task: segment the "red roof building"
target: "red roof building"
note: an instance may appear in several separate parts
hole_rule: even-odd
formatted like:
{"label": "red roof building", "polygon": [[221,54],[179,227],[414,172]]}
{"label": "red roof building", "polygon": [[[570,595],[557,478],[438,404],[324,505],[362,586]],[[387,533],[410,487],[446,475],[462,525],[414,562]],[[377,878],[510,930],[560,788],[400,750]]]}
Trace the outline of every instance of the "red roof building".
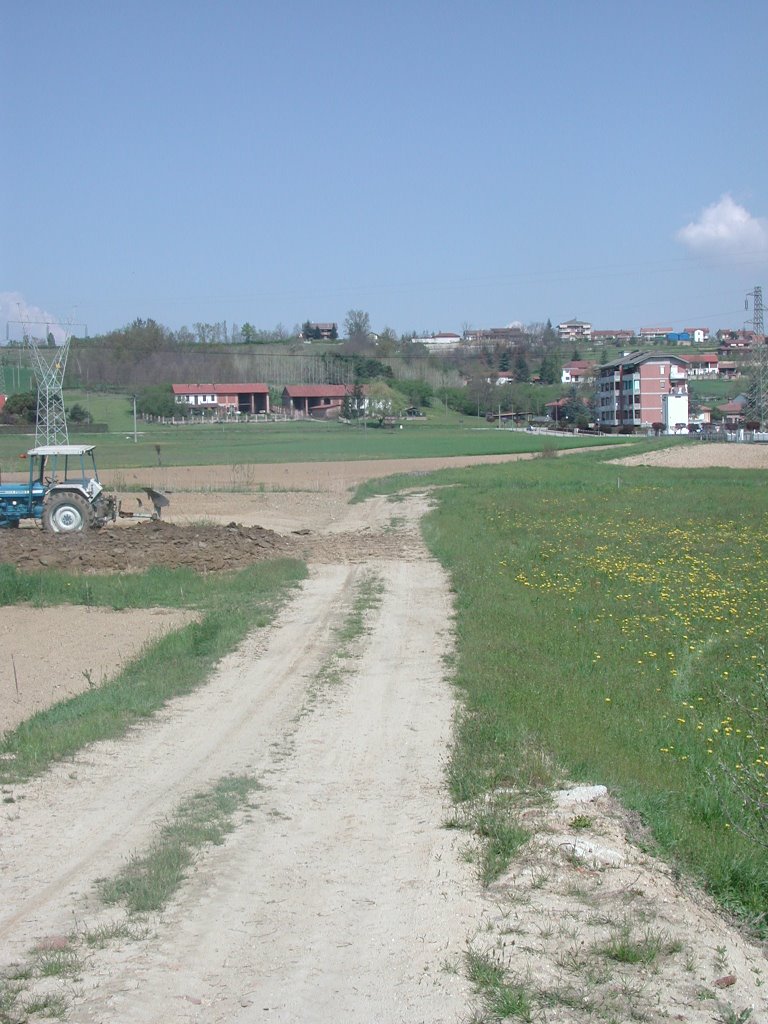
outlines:
{"label": "red roof building", "polygon": [[187,406],[201,411],[207,409],[217,412],[248,414],[269,413],[270,409],[269,396],[269,387],[265,384],[231,383],[211,384],[172,384],[172,391],[177,404]]}
{"label": "red roof building", "polygon": [[690,377],[706,377],[717,376],[719,371],[719,358],[717,353],[704,353],[700,354],[692,354],[685,356],[690,365],[688,372]]}
{"label": "red roof building", "polygon": [[562,367],[561,383],[566,384],[570,383],[575,385],[590,382],[594,380],[595,370],[597,365],[595,361],[585,360],[571,360]]}
{"label": "red roof building", "polygon": [[617,329],[613,330],[601,330],[592,332],[592,340],[597,343],[601,343],[609,341],[618,342],[631,342],[635,335],[634,330],[622,329]]}
{"label": "red roof building", "polygon": [[282,395],[283,410],[291,412],[293,415],[331,418],[339,415],[345,398],[353,393],[353,387],[345,385],[316,384],[314,385],[289,385],[284,388]]}
{"label": "red roof building", "polygon": [[743,350],[751,348],[758,340],[757,336],[753,331],[745,329],[738,330],[722,329],[717,331],[717,338],[720,351],[726,352],[734,350]]}
{"label": "red roof building", "polygon": [[726,428],[736,428],[744,423],[746,403],[745,399],[738,398],[729,402],[721,404],[717,408],[722,415]]}

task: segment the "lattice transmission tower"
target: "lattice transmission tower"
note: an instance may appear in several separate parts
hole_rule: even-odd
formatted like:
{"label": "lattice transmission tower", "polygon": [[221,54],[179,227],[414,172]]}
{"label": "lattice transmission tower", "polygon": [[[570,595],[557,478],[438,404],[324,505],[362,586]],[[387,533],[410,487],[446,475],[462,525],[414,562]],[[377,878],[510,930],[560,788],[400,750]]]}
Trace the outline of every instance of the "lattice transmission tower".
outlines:
{"label": "lattice transmission tower", "polygon": [[745,308],[749,309],[749,301],[752,300],[753,314],[752,322],[753,342],[751,353],[752,371],[753,377],[749,392],[748,410],[763,428],[768,422],[768,348],[765,337],[762,287],[756,285],[751,292],[748,292],[745,301]]}
{"label": "lattice transmission tower", "polygon": [[[37,391],[37,409],[35,439],[35,446],[69,443],[63,392],[63,384],[71,337],[71,323],[55,326],[63,326],[65,330],[65,339],[62,345],[56,346],[53,340],[50,321],[33,321],[23,318],[16,322],[22,329],[24,347],[30,352]],[[34,327],[45,327],[45,340],[33,337],[29,330]]]}
{"label": "lattice transmission tower", "polygon": [[762,286],[755,286],[752,292],[747,294],[747,302],[751,296],[753,300],[753,331],[755,335],[755,341],[760,344],[765,344],[764,321],[764,315],[762,293]]}
{"label": "lattice transmission tower", "polygon": [[71,336],[68,331],[63,345],[50,349],[31,344],[31,348],[37,383],[37,412],[35,445],[68,444],[68,433],[63,394],[63,383]]}

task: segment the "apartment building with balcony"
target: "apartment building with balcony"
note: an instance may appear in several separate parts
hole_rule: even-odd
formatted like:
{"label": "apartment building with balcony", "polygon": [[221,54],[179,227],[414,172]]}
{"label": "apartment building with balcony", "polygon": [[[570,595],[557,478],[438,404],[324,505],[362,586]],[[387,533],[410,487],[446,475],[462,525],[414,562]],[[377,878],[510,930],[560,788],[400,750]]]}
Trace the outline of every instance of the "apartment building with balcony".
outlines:
{"label": "apartment building with balcony", "polygon": [[687,422],[687,383],[688,361],[678,356],[647,351],[636,351],[598,367],[596,379],[596,412],[601,427],[649,429],[655,423],[664,423],[670,433],[678,422]]}
{"label": "apartment building with balcony", "polygon": [[592,324],[587,322],[574,319],[557,324],[557,331],[560,342],[567,342],[590,341],[592,334]]}

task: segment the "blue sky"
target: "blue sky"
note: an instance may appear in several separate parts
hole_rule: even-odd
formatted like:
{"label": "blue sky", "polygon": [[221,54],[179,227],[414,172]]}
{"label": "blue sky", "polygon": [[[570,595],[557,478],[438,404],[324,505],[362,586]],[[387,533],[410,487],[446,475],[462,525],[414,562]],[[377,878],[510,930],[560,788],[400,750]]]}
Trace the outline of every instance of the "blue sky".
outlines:
{"label": "blue sky", "polygon": [[350,308],[368,310],[374,328],[436,331],[578,317],[602,328],[742,326],[745,292],[768,283],[768,156],[765,131],[768,4],[761,2],[548,2],[544,0],[364,2],[130,0],[118,5],[78,0],[2,1],[0,330],[19,314],[70,317],[96,334],[146,316],[175,328],[198,321],[250,322],[261,329],[310,319],[342,321]]}

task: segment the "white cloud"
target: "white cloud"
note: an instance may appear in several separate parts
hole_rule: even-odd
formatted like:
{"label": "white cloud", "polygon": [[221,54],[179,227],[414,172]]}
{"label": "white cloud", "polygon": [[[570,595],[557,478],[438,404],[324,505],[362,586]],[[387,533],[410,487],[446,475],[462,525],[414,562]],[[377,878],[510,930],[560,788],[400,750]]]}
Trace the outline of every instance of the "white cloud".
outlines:
{"label": "white cloud", "polygon": [[763,254],[768,253],[768,220],[752,216],[746,208],[737,203],[726,192],[719,201],[704,209],[697,221],[691,222],[676,233],[677,240],[694,252],[713,255]]}
{"label": "white cloud", "polygon": [[0,292],[0,322],[3,328],[0,344],[5,344],[6,332],[10,341],[20,341],[25,333],[24,325],[28,325],[28,333],[33,337],[42,339],[46,337],[46,324],[59,345],[66,339],[67,332],[60,322],[59,318],[37,306],[28,304],[20,292]]}

